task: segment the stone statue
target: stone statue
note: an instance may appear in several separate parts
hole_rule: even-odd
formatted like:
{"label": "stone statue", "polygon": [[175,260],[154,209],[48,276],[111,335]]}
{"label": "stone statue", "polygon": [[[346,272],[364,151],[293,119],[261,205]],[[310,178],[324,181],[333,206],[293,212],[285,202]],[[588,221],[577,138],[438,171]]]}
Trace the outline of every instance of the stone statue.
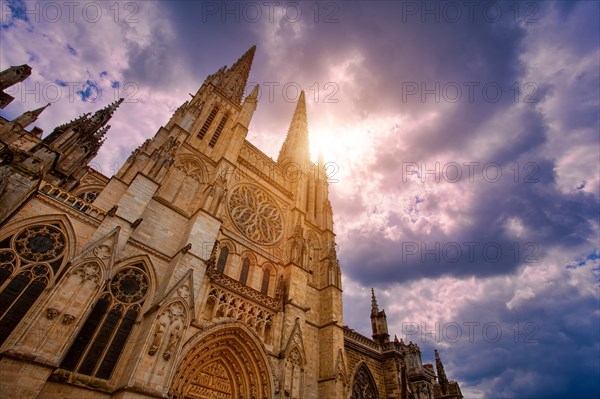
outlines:
{"label": "stone statue", "polygon": [[152,343],[149,350],[148,354],[152,356],[156,353],[162,341],[166,328],[166,323],[164,322],[160,322],[157,327],[154,336]]}
{"label": "stone statue", "polygon": [[181,326],[177,325],[171,331],[169,339],[165,352],[163,352],[163,357],[165,360],[169,360],[172,355],[174,351],[179,338],[181,334],[180,330]]}

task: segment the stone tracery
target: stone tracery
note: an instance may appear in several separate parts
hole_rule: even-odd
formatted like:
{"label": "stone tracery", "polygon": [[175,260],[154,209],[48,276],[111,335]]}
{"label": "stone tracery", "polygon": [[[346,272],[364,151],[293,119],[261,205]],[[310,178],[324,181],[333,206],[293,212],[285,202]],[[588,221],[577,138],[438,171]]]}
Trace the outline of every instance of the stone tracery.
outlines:
{"label": "stone tracery", "polygon": [[374,383],[373,378],[367,366],[363,362],[359,367],[355,374],[353,379],[351,399],[377,399],[378,397],[377,390]]}
{"label": "stone tracery", "polygon": [[241,185],[233,189],[229,197],[229,211],[235,225],[245,236],[254,241],[263,244],[272,244],[278,241],[281,235],[283,228],[283,222],[280,209],[269,195],[259,188],[247,185]]}
{"label": "stone tracery", "polygon": [[64,258],[67,248],[66,236],[60,224],[38,224],[19,229],[14,235],[3,240],[0,250],[0,344],[6,339],[45,289],[54,283],[56,275],[64,262]]}
{"label": "stone tracery", "polygon": [[271,344],[272,332],[272,326],[275,316],[274,312],[258,305],[249,303],[240,297],[223,289],[213,286],[210,290],[204,312],[204,318],[207,320],[223,317],[231,318],[244,323],[256,331],[266,345]]}
{"label": "stone tracery", "polygon": [[55,226],[47,225],[42,226],[33,226],[23,230],[15,237],[15,245],[17,253],[20,257],[28,261],[40,262],[51,261],[60,256],[63,252],[66,246],[64,234]]}

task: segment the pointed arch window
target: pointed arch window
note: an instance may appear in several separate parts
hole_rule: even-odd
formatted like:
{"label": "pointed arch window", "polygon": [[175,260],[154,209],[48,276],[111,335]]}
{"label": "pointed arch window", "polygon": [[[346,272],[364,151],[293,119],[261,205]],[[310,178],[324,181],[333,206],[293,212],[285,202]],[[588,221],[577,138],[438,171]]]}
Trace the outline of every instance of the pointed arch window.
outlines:
{"label": "pointed arch window", "polygon": [[199,132],[198,136],[200,140],[202,140],[210,127],[218,111],[218,107],[214,106],[204,124]]}
{"label": "pointed arch window", "polygon": [[270,281],[271,273],[269,268],[264,268],[261,286],[261,292],[266,295],[268,294]]}
{"label": "pointed arch window", "polygon": [[225,267],[229,253],[229,249],[227,246],[223,247],[219,255],[219,257],[217,263],[217,271],[221,272],[222,274],[224,271]]}
{"label": "pointed arch window", "polygon": [[12,236],[0,241],[0,345],[6,340],[45,289],[54,283],[56,276],[64,262],[66,249],[66,238],[59,224],[50,224],[46,225],[36,225],[24,228]]}
{"label": "pointed arch window", "polygon": [[209,144],[210,147],[214,147],[228,119],[228,115],[226,114],[227,115],[223,115],[217,127],[217,128],[210,141]]}
{"label": "pointed arch window", "polygon": [[119,270],[105,286],[103,293],[96,303],[71,346],[60,366],[63,369],[103,379],[109,379],[123,350],[129,336],[138,318],[149,289],[149,279],[142,265],[137,264]]}
{"label": "pointed arch window", "polygon": [[247,284],[248,276],[249,275],[250,261],[248,258],[244,258],[243,260],[241,272],[239,281],[243,284]]}
{"label": "pointed arch window", "polygon": [[355,374],[352,387],[351,399],[377,399],[378,397],[377,389],[372,375],[366,365],[363,363],[358,369]]}

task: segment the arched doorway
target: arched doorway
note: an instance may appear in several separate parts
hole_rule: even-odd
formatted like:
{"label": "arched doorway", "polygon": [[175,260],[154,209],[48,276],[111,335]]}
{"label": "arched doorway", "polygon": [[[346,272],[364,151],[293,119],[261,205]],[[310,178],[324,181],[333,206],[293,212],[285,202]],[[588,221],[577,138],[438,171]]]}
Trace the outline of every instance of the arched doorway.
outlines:
{"label": "arched doorway", "polygon": [[176,399],[271,399],[273,395],[273,382],[271,368],[266,354],[259,340],[244,326],[237,323],[228,323],[213,327],[192,337],[184,347],[183,356],[173,380],[169,397]]}

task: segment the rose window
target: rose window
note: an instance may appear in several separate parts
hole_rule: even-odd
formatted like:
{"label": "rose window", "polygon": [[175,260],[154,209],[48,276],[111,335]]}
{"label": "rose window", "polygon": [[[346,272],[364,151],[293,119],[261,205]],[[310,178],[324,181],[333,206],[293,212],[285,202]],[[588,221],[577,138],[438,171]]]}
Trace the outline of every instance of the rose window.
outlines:
{"label": "rose window", "polygon": [[114,276],[110,284],[110,289],[115,298],[120,301],[127,304],[137,302],[144,298],[148,290],[148,280],[145,274],[141,270],[134,268],[129,268],[120,271]]}
{"label": "rose window", "polygon": [[61,231],[57,228],[53,226],[48,225],[46,226],[36,226],[25,229],[16,236],[15,241],[16,250],[19,256],[26,260],[36,262],[42,262],[54,260],[63,254],[66,245],[65,238]]}
{"label": "rose window", "polygon": [[230,214],[235,225],[246,237],[260,244],[271,244],[276,242],[280,238],[282,231],[282,218],[281,213],[275,202],[270,196],[260,189],[256,187],[242,185],[235,188],[230,194],[228,205]]}

